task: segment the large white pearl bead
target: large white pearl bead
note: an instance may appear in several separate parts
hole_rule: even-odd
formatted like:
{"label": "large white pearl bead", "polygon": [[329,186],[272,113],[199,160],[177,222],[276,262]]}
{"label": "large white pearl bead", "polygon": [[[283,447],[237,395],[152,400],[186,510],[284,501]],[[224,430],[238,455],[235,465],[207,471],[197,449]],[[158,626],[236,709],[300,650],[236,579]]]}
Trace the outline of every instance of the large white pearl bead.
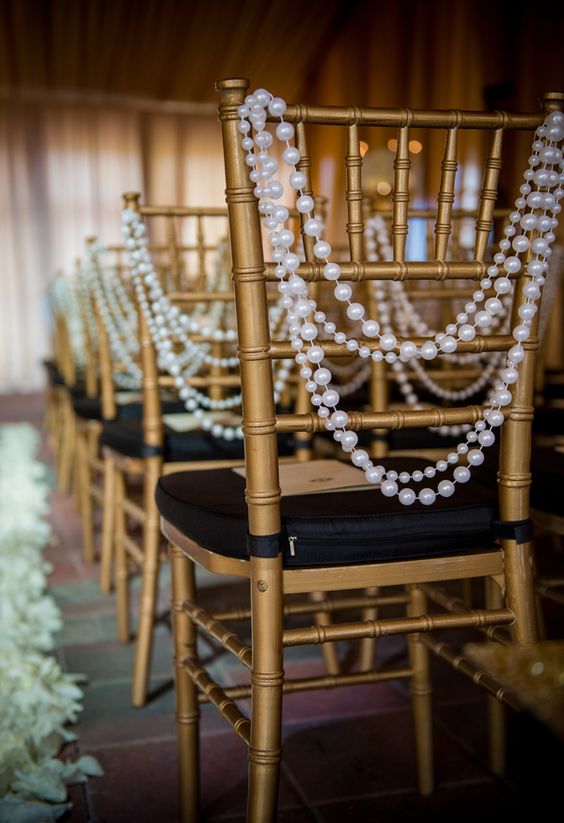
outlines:
{"label": "large white pearl bead", "polygon": [[468,452],[467,458],[468,462],[473,466],[477,466],[481,465],[484,461],[484,456],[482,452],[478,449],[473,449]]}
{"label": "large white pearl bead", "polygon": [[436,345],[431,341],[427,341],[422,344],[420,351],[421,351],[421,357],[425,360],[431,360],[437,357],[438,351]]}
{"label": "large white pearl bead", "polygon": [[396,481],[386,479],[382,483],[380,489],[383,495],[387,497],[392,497],[396,495],[398,491],[398,486]]}
{"label": "large white pearl bead", "polygon": [[296,147],[290,146],[285,149],[282,154],[282,158],[287,165],[294,166],[298,163],[301,157],[300,152]]}
{"label": "large white pearl bead", "polygon": [[471,476],[470,470],[466,467],[460,466],[454,470],[453,475],[456,481],[460,483],[465,483],[469,481]]}
{"label": "large white pearl bead", "polygon": [[420,490],[418,497],[420,502],[424,505],[428,506],[433,504],[436,499],[436,495],[434,491],[430,488],[424,488]]}
{"label": "large white pearl bead", "polygon": [[491,430],[484,430],[479,433],[478,437],[478,441],[482,446],[487,447],[491,446],[495,441],[495,436]]}
{"label": "large white pearl bead", "polygon": [[358,435],[353,431],[345,431],[342,435],[340,442],[342,447],[344,451],[351,452],[358,442]]}
{"label": "large white pearl bead", "polygon": [[368,454],[364,449],[359,449],[354,451],[351,457],[351,461],[355,466],[360,468],[364,467],[368,463],[370,459]]}
{"label": "large white pearl bead", "polygon": [[501,426],[504,420],[504,416],[502,412],[498,410],[489,410],[484,414],[485,418],[490,425],[496,427]]}
{"label": "large white pearl bead", "polygon": [[335,263],[329,263],[324,266],[323,271],[325,279],[332,281],[337,280],[340,276],[341,270],[339,265]]}
{"label": "large white pearl bead", "polygon": [[334,412],[331,416],[331,421],[334,426],[338,428],[343,428],[347,425],[348,421],[348,415],[345,411],[339,410]]}
{"label": "large white pearl bead", "polygon": [[376,484],[380,482],[383,475],[383,471],[381,467],[370,466],[365,469],[365,475],[366,479],[369,483]]}
{"label": "large white pearl bead", "polygon": [[[535,300],[539,300],[541,294],[539,286],[535,283],[529,282],[524,285],[523,290],[524,296],[529,299]],[[529,270],[531,265],[529,264]]]}
{"label": "large white pearl bead", "polygon": [[502,310],[503,306],[502,302],[497,298],[492,298],[487,299],[485,303],[485,310],[491,315],[496,315]]}
{"label": "large white pearl bead", "polygon": [[314,244],[313,251],[315,256],[320,259],[324,259],[328,257],[331,253],[331,245],[327,242],[323,240],[319,240]]}
{"label": "large white pearl bead", "polygon": [[365,313],[365,310],[361,303],[351,303],[347,308],[346,313],[349,318],[354,321],[361,320]]}
{"label": "large white pearl bead", "polygon": [[273,97],[268,104],[268,109],[270,114],[274,117],[282,117],[286,110],[286,103],[282,98],[278,97]]}
{"label": "large white pearl bead", "polygon": [[317,384],[322,385],[327,385],[331,380],[332,376],[330,370],[326,368],[320,368],[315,371],[314,375],[314,379]]}
{"label": "large white pearl bead", "polygon": [[312,363],[318,363],[322,361],[324,357],[324,351],[322,347],[317,345],[314,345],[309,348],[307,352],[307,360]]}
{"label": "large white pearl bead", "polygon": [[503,406],[510,405],[512,398],[512,394],[506,389],[498,389],[494,394],[494,402],[498,405]]}
{"label": "large white pearl bead", "polygon": [[504,277],[498,277],[494,282],[494,288],[497,293],[502,294],[508,294],[511,290],[511,282],[508,278]]}
{"label": "large white pearl bead", "polygon": [[374,320],[369,319],[364,321],[362,325],[362,331],[365,336],[370,338],[375,337],[378,335],[380,327],[378,322]]}
{"label": "large white pearl bead", "polygon": [[380,343],[381,348],[385,351],[389,351],[395,348],[397,344],[397,340],[394,334],[388,333],[381,336]]}
{"label": "large white pearl bead", "polygon": [[528,339],[530,332],[530,328],[526,325],[522,324],[515,327],[512,334],[513,338],[518,341],[522,342]]}
{"label": "large white pearl bead", "polygon": [[417,346],[411,341],[404,341],[400,346],[400,357],[401,357],[407,360],[412,358],[416,356],[417,350]]}
{"label": "large white pearl bead", "polygon": [[304,232],[309,236],[314,237],[318,236],[321,232],[323,228],[323,225],[320,219],[314,218],[309,218],[304,224]]}
{"label": "large white pearl bead", "polygon": [[349,300],[352,294],[352,290],[351,286],[347,283],[339,283],[334,290],[334,295],[337,300],[341,302],[345,302]]}
{"label": "large white pearl bead", "polygon": [[456,339],[451,336],[445,336],[440,343],[440,347],[443,352],[447,353],[451,353],[457,350],[457,343]]}
{"label": "large white pearl bead", "polygon": [[296,206],[297,210],[301,213],[308,213],[312,211],[314,207],[314,203],[313,198],[309,195],[301,195],[296,202]]}
{"label": "large white pearl bead", "polygon": [[283,245],[287,247],[291,247],[294,242],[294,236],[293,232],[287,229],[282,229],[279,233],[279,242]]}
{"label": "large white pearl bead", "polygon": [[276,129],[276,135],[279,140],[286,142],[292,139],[294,135],[294,128],[292,124],[285,122],[281,122]]}
{"label": "large white pearl bead", "polygon": [[441,480],[438,485],[438,490],[439,494],[443,497],[451,497],[455,490],[455,486],[451,481],[447,480]]}
{"label": "large white pearl bead", "polygon": [[299,333],[303,340],[307,342],[314,340],[318,336],[317,326],[312,323],[304,323],[299,330]]}
{"label": "large white pearl bead", "polygon": [[295,190],[299,190],[304,188],[306,184],[306,177],[304,173],[300,171],[293,171],[289,177],[289,181],[291,188]]}
{"label": "large white pearl bead", "polygon": [[520,224],[522,228],[526,231],[530,231],[534,230],[537,226],[537,218],[534,214],[528,213],[521,217]]}
{"label": "large white pearl bead", "polygon": [[524,304],[519,307],[518,312],[518,316],[524,320],[531,320],[536,315],[537,311],[537,306],[533,304]]}
{"label": "large white pearl bead", "polygon": [[329,389],[323,392],[322,398],[325,405],[329,407],[333,407],[337,405],[340,399],[338,392],[332,389]]}
{"label": "large white pearl bead", "polygon": [[504,368],[500,373],[501,379],[507,384],[511,384],[515,383],[518,379],[518,371],[513,368]]}
{"label": "large white pearl bead", "polygon": [[517,273],[521,268],[521,262],[519,258],[515,256],[511,256],[505,259],[504,266],[505,271],[509,273]]}
{"label": "large white pearl bead", "polygon": [[492,323],[492,316],[486,311],[480,311],[476,313],[475,318],[476,324],[481,328],[485,328],[489,327]]}
{"label": "large white pearl bead", "polygon": [[398,497],[399,501],[404,505],[409,506],[407,505],[412,505],[415,501],[416,497],[415,492],[409,488],[405,488],[400,491]]}

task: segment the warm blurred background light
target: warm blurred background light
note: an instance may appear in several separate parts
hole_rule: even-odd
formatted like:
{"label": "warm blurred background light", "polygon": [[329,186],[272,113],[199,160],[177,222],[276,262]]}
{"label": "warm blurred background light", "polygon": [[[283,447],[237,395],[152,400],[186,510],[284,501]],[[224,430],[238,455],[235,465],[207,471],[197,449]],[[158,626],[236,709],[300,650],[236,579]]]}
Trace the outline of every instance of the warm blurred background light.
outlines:
{"label": "warm blurred background light", "polygon": [[[11,0],[0,0],[0,253],[2,300],[0,304],[0,391],[31,390],[41,385],[39,361],[49,348],[44,305],[45,286],[58,268],[71,269],[87,235],[95,234],[109,243],[119,241],[120,194],[125,190],[140,190],[146,202],[223,205],[223,172],[213,84],[217,78],[242,75],[290,100],[382,106],[536,109],[540,92],[564,87],[560,42],[564,7],[553,5],[549,21],[525,2],[493,3],[482,0],[399,0],[391,4],[364,0],[316,0],[292,5],[283,0]],[[324,160],[311,172],[318,192],[330,196],[340,188],[343,170]],[[422,148],[415,135],[409,145],[414,157],[436,153],[435,145]],[[343,217],[336,208],[328,222],[329,233],[337,233]],[[389,194],[390,180],[377,180],[376,191],[383,196]],[[437,186],[419,173],[421,195]],[[385,146],[365,146],[366,160]]]}

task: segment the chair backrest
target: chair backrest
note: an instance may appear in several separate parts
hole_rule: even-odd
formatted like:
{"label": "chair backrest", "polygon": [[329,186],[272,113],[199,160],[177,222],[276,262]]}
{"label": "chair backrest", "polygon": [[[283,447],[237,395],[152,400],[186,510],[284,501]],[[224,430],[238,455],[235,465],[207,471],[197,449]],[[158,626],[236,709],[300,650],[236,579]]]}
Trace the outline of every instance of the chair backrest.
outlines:
{"label": "chair backrest", "polygon": [[[554,111],[548,127],[537,134],[532,157],[503,246],[490,266],[486,257],[498,193],[502,156],[509,135],[526,129],[532,138],[544,115],[451,111],[424,111],[289,105],[262,90],[247,98],[248,82],[235,79],[218,82],[224,149],[242,380],[249,530],[255,536],[274,535],[280,532],[280,495],[275,435],[282,431],[321,431],[328,418],[335,437],[387,496],[398,494],[398,482],[366,461],[368,456],[355,446],[354,430],[470,424],[476,428],[460,449],[430,469],[429,476],[439,475],[454,465],[454,481],[440,481],[446,497],[454,492],[456,483],[467,481],[470,471],[462,464],[479,465],[497,427],[505,417],[498,477],[502,520],[516,521],[528,518],[529,459],[534,357],[536,346],[537,316],[529,306],[539,298],[553,237],[549,237],[561,194],[554,195],[561,155],[552,143],[562,139],[561,93],[543,97],[544,112]],[[271,359],[298,356],[306,370],[322,367],[324,357],[346,353],[352,347],[363,355],[391,361],[417,354],[425,359],[452,352],[502,351],[508,353],[506,382],[500,381],[496,405],[486,412],[478,406],[419,410],[349,413],[344,424],[335,422],[333,396],[324,393],[326,370],[320,370],[317,414],[276,416],[273,401]],[[265,151],[272,139],[263,136],[264,110],[269,121],[277,122],[277,137],[288,144],[295,132],[297,153],[287,159],[297,165],[289,182],[299,195],[298,208],[302,209],[306,262],[295,268],[295,261],[280,254],[289,273],[291,302],[308,299],[303,284],[328,279],[335,282],[341,301],[349,304],[350,316],[363,322],[363,338],[351,343],[324,326],[322,314],[313,315],[286,344],[269,341],[265,283],[278,279],[280,261],[264,262],[260,215],[270,220],[268,228],[276,228],[278,186],[254,190],[248,178],[249,167],[260,161],[252,152],[250,117],[258,126],[257,150]],[[435,339],[416,337],[409,340],[381,338],[351,297],[346,281],[385,280],[442,281],[456,279],[479,282],[474,299],[479,303],[507,292],[515,279],[511,334],[487,334],[487,325],[498,309],[496,301],[474,315],[477,324],[459,321],[456,331]],[[340,262],[340,270],[328,261],[332,249],[319,241],[313,220],[306,131],[321,125],[344,129],[349,262]],[[397,128],[392,205],[392,261],[367,262],[363,245],[364,227],[359,129],[384,129]],[[433,260],[406,261],[409,204],[409,139],[411,127],[442,131],[446,137],[437,205]],[[478,203],[473,260],[449,260],[448,248],[456,180],[458,133],[470,128],[489,143],[483,166],[483,181]],[[400,492],[400,502],[432,504],[437,492],[426,489],[424,495]],[[335,339],[317,339],[316,324]],[[526,273],[517,257],[523,250],[527,256]],[[521,240],[528,230],[539,225],[539,230]],[[275,250],[280,248],[280,238],[273,238]]]}
{"label": "chair backrest", "polygon": [[[186,324],[179,337],[208,352],[200,361],[198,352],[193,353],[194,369],[187,360],[184,365],[192,374],[183,378],[181,373],[163,367],[163,358],[168,355],[156,345],[155,323],[159,320],[156,300],[163,299],[177,313],[181,311],[195,322],[197,314],[207,313],[214,304],[221,314],[228,313],[234,299],[229,278],[229,250],[227,244],[227,213],[225,209],[141,205],[139,194],[129,193],[124,195],[124,210],[141,218],[139,225],[153,224],[159,220],[164,221],[167,243],[145,244],[151,258],[155,281],[153,288],[161,289],[161,297],[156,297],[146,279],[147,270],[137,271],[138,278],[133,287],[138,309],[142,375],[144,441],[146,446],[161,447],[164,436],[161,395],[163,389],[182,396],[187,388],[207,391],[212,406],[221,406],[227,390],[239,388],[240,384],[233,352],[227,352],[226,347],[233,348],[235,339],[234,323],[222,323],[215,328],[195,330]],[[135,250],[131,244],[131,223],[125,222],[131,273],[136,265]],[[195,243],[186,243],[182,235],[190,221],[194,224]],[[182,340],[174,333],[168,342],[182,354]],[[206,236],[206,227],[215,239]],[[179,327],[176,317],[172,325]],[[229,410],[229,401],[224,406]]]}

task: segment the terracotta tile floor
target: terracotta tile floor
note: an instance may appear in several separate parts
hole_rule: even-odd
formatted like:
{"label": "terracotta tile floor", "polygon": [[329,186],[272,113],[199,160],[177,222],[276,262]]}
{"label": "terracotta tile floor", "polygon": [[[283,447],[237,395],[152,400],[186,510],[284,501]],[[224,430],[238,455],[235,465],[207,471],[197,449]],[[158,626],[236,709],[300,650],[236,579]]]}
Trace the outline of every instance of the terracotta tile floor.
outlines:
{"label": "terracotta tile floor", "polygon": [[[474,821],[482,815],[489,819],[521,811],[534,812],[536,819],[543,819],[551,803],[559,799],[564,747],[530,717],[509,715],[508,774],[501,780],[487,772],[486,701],[472,684],[437,661],[434,717],[437,789],[431,797],[420,797],[415,788],[414,758],[408,695],[404,685],[390,683],[323,692],[288,695],[284,705],[284,760],[281,772],[280,821],[327,823],[355,821]],[[104,767],[105,776],[72,789],[73,811],[63,819],[74,823],[149,823],[171,823],[178,820],[173,691],[171,685],[171,638],[165,624],[157,629],[152,680],[153,698],[143,710],[130,708],[129,695],[133,647],[120,645],[115,638],[114,596],[99,593],[97,566],[86,566],[81,559],[80,523],[72,500],[54,490],[51,496],[51,519],[55,539],[45,554],[54,567],[49,586],[64,615],[65,627],[59,639],[58,654],[65,669],[86,674],[84,708],[77,730],[80,742],[69,751],[94,754]],[[202,714],[202,796],[205,821],[240,821],[244,820],[246,772],[245,747],[214,710],[205,705]],[[24,419],[40,426],[42,410],[40,396],[0,398],[0,421]],[[323,671],[317,651],[292,650],[285,668],[290,675],[303,676]],[[220,585],[219,580],[200,576],[207,601],[220,603],[243,589],[240,584]],[[232,661],[221,654],[212,662],[215,676],[233,684],[238,673]],[[404,647],[397,639],[380,643],[379,654],[399,665],[404,659]],[[164,570],[162,592],[163,610],[169,598],[168,568]],[[47,448],[41,447],[42,459],[50,460]]]}

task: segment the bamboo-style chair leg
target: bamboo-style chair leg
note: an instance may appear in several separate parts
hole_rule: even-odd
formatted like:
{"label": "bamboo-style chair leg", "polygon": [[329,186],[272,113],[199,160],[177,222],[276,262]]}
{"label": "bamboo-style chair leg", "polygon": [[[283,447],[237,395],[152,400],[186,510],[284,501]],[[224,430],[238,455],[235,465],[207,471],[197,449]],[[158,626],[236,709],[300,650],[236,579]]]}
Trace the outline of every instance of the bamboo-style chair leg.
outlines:
{"label": "bamboo-style chair leg", "polygon": [[[337,643],[325,643],[321,646],[325,667],[328,674],[338,674],[340,671],[340,667],[337,652]],[[314,618],[316,626],[329,625],[332,621],[330,612],[320,611],[315,613]],[[326,594],[322,592],[312,592],[309,596],[313,602],[318,602],[324,600]]]}
{"label": "bamboo-style chair leg", "polygon": [[182,611],[182,605],[187,599],[194,600],[196,595],[194,563],[172,544],[170,550],[172,582],[172,602],[176,698],[176,714],[181,817],[181,823],[197,823],[199,812],[199,710],[197,687],[182,665],[182,661],[188,658],[197,659],[197,628],[188,615]]}
{"label": "bamboo-style chair leg", "polygon": [[506,599],[508,606],[515,615],[515,620],[512,626],[512,636],[515,643],[522,646],[529,646],[538,642],[538,634],[534,590],[534,564],[533,547],[531,542],[519,544],[512,540],[502,540],[501,544],[504,555],[507,585]]}
{"label": "bamboo-style chair leg", "polygon": [[472,608],[473,599],[472,590],[472,579],[464,579],[461,584],[461,598],[463,602],[468,609]]}
{"label": "bamboo-style chair leg", "polygon": [[123,507],[123,501],[125,494],[125,482],[123,472],[116,468],[114,478],[115,485],[114,516],[115,574],[117,626],[117,635],[119,640],[124,643],[129,642],[131,634],[130,628],[129,585],[128,559],[124,542],[125,532],[125,513]]}
{"label": "bamboo-style chair leg", "polygon": [[[434,788],[434,765],[433,761],[431,687],[429,657],[429,653],[418,634],[410,634],[408,642],[410,665],[412,669],[410,684],[414,721],[415,745],[419,791],[424,795],[430,794]],[[418,616],[426,613],[426,598],[422,590],[414,585],[410,590],[410,605],[409,612],[410,616]]]}
{"label": "bamboo-style chair leg", "polygon": [[[364,638],[360,641],[359,656],[359,671],[370,671],[374,666],[376,651],[376,638]],[[372,606],[362,610],[361,618],[363,621],[370,620],[376,620],[378,617],[378,607]],[[372,596],[377,596],[379,591],[378,587],[370,587],[365,590],[365,594]]]}
{"label": "bamboo-style chair leg", "polygon": [[115,488],[115,468],[112,458],[104,454],[103,491],[102,532],[100,554],[101,558],[100,577],[100,588],[102,592],[110,592],[112,585],[113,548],[114,540],[113,532],[114,528]]}
{"label": "bamboo-style chair leg", "polygon": [[282,634],[283,628],[282,564],[280,555],[276,558],[251,557],[251,601],[253,628],[253,655],[251,681],[251,733],[249,749],[249,775],[247,809],[247,823],[274,823],[277,817],[277,805],[281,748],[281,725],[283,670]]}
{"label": "bamboo-style chair leg", "polygon": [[[489,764],[491,772],[497,775],[504,774],[506,762],[506,709],[493,695],[488,695],[488,725],[489,747]],[[486,578],[486,609],[498,609],[504,607],[503,598],[500,588],[493,579]]]}
{"label": "bamboo-style chair leg", "polygon": [[146,703],[150,671],[154,628],[157,606],[160,563],[159,551],[161,542],[159,513],[154,498],[155,488],[160,476],[162,462],[160,457],[147,458],[144,479],[144,507],[145,517],[143,527],[143,555],[142,582],[132,688],[132,702],[134,706],[142,706]]}
{"label": "bamboo-style chair leg", "polygon": [[79,502],[79,509],[81,516],[83,540],[83,556],[84,562],[90,564],[94,562],[93,526],[92,515],[91,474],[89,459],[89,452],[88,433],[78,428],[76,436],[76,469],[75,473]]}
{"label": "bamboo-style chair leg", "polygon": [[75,419],[70,396],[66,395],[62,407],[62,423],[60,431],[59,462],[58,468],[59,490],[64,494],[69,493],[71,486],[72,468],[73,464],[75,443]]}
{"label": "bamboo-style chair leg", "polygon": [[544,614],[544,609],[543,598],[540,593],[536,593],[535,597],[536,613],[536,617],[538,629],[539,637],[540,640],[547,640],[546,624]]}

